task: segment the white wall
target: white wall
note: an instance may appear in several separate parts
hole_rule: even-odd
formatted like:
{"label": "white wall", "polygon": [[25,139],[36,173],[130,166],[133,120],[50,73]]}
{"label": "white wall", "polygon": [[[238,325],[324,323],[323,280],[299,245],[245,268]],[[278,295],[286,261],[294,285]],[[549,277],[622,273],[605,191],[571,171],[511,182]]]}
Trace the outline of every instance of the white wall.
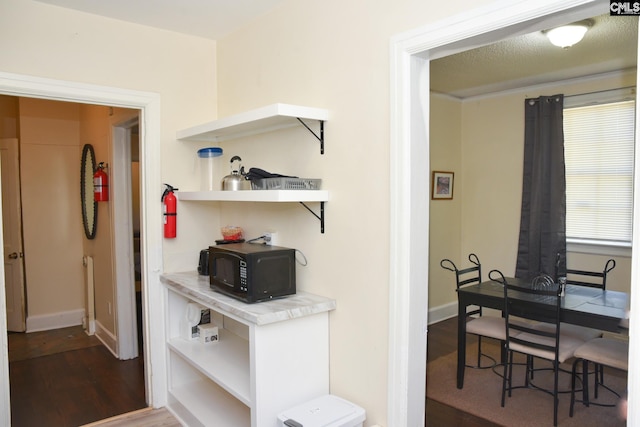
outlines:
{"label": "white wall", "polygon": [[27,308],[27,331],[47,329],[53,324],[60,327],[80,324],[84,308],[84,296],[82,262],[82,235],[79,186],[79,154],[80,132],[79,120],[80,106],[75,104],[29,99],[19,99],[21,200],[22,206]]}
{"label": "white wall", "polygon": [[[161,96],[161,134],[159,139],[150,143],[162,145],[162,180],[178,187],[186,187],[196,180],[193,170],[196,146],[176,141],[175,131],[215,118],[216,110],[216,42],[87,14],[32,1],[3,0],[0,22],[0,71],[157,93]],[[170,271],[194,268],[199,249],[218,235],[217,231],[200,227],[208,218],[202,210],[179,211],[178,226],[179,239],[165,242],[163,249],[165,268]],[[163,189],[158,188],[158,201]]]}
{"label": "white wall", "polygon": [[[258,143],[245,140],[224,145],[230,154],[248,155],[246,164],[323,180],[323,186],[330,191],[330,200],[326,205],[326,233],[321,235],[316,220],[301,207],[225,207],[223,221],[241,219],[255,230],[268,226],[277,229],[281,245],[302,249],[309,261],[308,267],[298,268],[300,289],[337,299],[337,309],[330,316],[331,392],[357,403],[367,410],[367,425],[387,425],[387,403],[389,296],[389,153],[389,78],[389,45],[393,35],[437,20],[483,2],[461,1],[454,8],[442,7],[442,3],[419,1],[348,1],[328,0],[319,5],[308,1],[285,1],[281,7],[245,28],[218,42],[220,111],[223,116],[276,102],[307,105],[329,109],[331,116],[326,125],[326,155],[319,156],[317,144],[302,131],[267,136]],[[424,181],[424,195],[428,195],[429,183]]]}
{"label": "white wall", "polygon": [[[117,355],[115,341],[117,336],[115,323],[116,319],[115,291],[113,259],[114,258],[112,241],[113,237],[112,216],[109,202],[97,202],[97,222],[95,238],[90,240],[83,236],[83,256],[91,256],[94,261],[94,297],[95,319],[97,324],[96,333]],[[80,128],[81,139],[82,143],[79,148],[79,157],[84,144],[90,144],[94,147],[96,166],[102,161],[107,165],[112,165],[111,159],[111,133],[109,127],[109,107],[103,106],[81,105]],[[106,172],[109,177],[115,172],[112,167],[108,167]]]}
{"label": "white wall", "polygon": [[[467,202],[464,198],[465,171],[462,165],[462,105],[460,101],[443,95],[431,95],[430,124],[430,167],[432,171],[450,171],[454,173],[453,200],[431,200],[430,209],[429,308],[435,308],[448,305],[449,312],[457,312],[457,306],[449,305],[458,301],[453,273],[440,267],[440,260],[446,258],[451,260],[460,268],[464,268],[458,260],[467,262],[466,254],[461,254],[462,237],[462,210]],[[440,320],[441,314],[433,312],[429,319],[429,323]],[[447,317],[448,312],[442,315]]]}
{"label": "white wall", "polygon": [[[146,366],[157,369],[148,378],[148,397],[154,405],[162,405],[166,398],[162,328],[162,295],[158,275],[162,268],[171,271],[194,269],[201,245],[210,243],[219,233],[201,227],[211,220],[211,213],[203,210],[179,210],[178,239],[163,241],[161,237],[160,198],[163,189],[161,181],[184,187],[196,181],[193,170],[196,147],[175,140],[176,130],[211,119],[216,114],[216,43],[210,40],[178,34],[68,10],[32,1],[3,0],[0,20],[0,72],[21,75],[57,79],[41,91],[35,87],[40,83],[26,84],[31,88],[25,91],[67,99],[64,94],[70,92],[70,99],[89,99],[95,103],[118,101],[116,105],[147,106],[142,123],[147,123],[144,155],[151,154],[154,164],[142,157],[141,168],[150,174],[143,184],[143,198],[159,201],[145,210],[145,219],[154,226],[146,231],[151,244],[145,247],[149,269],[143,291],[151,297],[149,342],[145,350]],[[65,81],[75,82],[67,88]],[[151,216],[148,212],[157,212],[158,216]],[[6,416],[6,411],[0,411],[0,416]],[[162,171],[159,178],[155,172]]]}

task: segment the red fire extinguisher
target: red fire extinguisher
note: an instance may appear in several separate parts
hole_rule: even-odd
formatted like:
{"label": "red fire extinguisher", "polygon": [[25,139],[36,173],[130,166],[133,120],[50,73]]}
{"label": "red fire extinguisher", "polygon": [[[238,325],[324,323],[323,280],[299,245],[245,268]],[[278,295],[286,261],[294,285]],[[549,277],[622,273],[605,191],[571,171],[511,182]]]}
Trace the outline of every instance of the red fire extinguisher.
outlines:
{"label": "red fire extinguisher", "polygon": [[108,177],[104,169],[104,162],[100,162],[95,173],[93,177],[94,185],[94,199],[96,202],[107,201],[109,200],[109,190]]}
{"label": "red fire extinguisher", "polygon": [[178,191],[178,189],[173,187],[169,184],[165,184],[166,188],[162,196],[161,201],[163,202],[164,218],[164,238],[175,238],[176,236],[177,206],[177,200],[173,190]]}

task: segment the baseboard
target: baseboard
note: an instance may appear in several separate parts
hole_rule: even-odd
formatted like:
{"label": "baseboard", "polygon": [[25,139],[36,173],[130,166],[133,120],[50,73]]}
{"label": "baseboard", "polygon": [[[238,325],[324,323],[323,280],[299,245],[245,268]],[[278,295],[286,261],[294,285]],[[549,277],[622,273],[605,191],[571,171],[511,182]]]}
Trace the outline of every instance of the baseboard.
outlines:
{"label": "baseboard", "polygon": [[118,354],[117,341],[116,337],[108,330],[105,328],[103,326],[100,322],[96,320],[95,323],[95,335],[116,358],[118,358]]}
{"label": "baseboard", "polygon": [[429,308],[428,313],[428,323],[429,325],[457,316],[458,312],[458,306],[457,302],[454,302],[443,305],[437,307]]}
{"label": "baseboard", "polygon": [[85,315],[85,309],[76,309],[78,310],[73,310],[44,315],[28,316],[26,320],[26,332],[33,332],[51,330],[75,326],[81,326]]}

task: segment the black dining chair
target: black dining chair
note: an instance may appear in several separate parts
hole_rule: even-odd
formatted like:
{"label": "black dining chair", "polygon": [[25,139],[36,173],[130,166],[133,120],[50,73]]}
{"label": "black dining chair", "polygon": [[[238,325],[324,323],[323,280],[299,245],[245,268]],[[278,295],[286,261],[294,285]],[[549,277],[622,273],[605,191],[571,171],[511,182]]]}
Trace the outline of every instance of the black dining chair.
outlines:
{"label": "black dining chair", "polygon": [[[589,364],[593,363],[595,367],[594,378],[594,399],[598,399],[598,388],[602,387],[608,390],[620,399],[620,393],[605,385],[603,371],[605,366],[623,371],[628,371],[628,362],[629,344],[627,340],[615,338],[596,338],[582,345],[575,350],[574,354],[575,360],[573,364],[572,375],[571,401],[570,406],[570,416],[573,417],[575,401],[580,402],[585,406],[595,405],[600,406],[616,406],[617,403],[601,403],[592,401],[589,392]],[[576,400],[576,381],[578,377],[577,367],[582,366],[581,372],[582,384],[582,400]]]}
{"label": "black dining chair", "polygon": [[[570,285],[582,286],[606,290],[607,276],[616,266],[616,263],[614,259],[610,259],[606,262],[603,271],[590,271],[575,269],[566,269],[566,283]],[[585,342],[601,337],[604,333],[600,330],[577,325],[563,323],[561,335],[577,338]],[[558,254],[556,265],[556,280],[562,273],[558,271],[560,254]],[[539,324],[540,329],[548,329],[553,327],[549,325]]]}
{"label": "black dining chair", "polygon": [[616,261],[613,259],[608,259],[603,270],[604,271],[591,271],[575,269],[566,269],[566,276],[567,284],[590,287],[606,290],[607,276],[616,266]]}
{"label": "black dining chair", "polygon": [[[483,316],[482,307],[478,306],[469,306],[466,315],[466,333],[476,335],[478,339],[477,363],[475,366],[467,364],[467,367],[483,369],[492,368],[497,364],[496,360],[489,355],[482,353],[482,337],[487,337],[499,340],[504,340],[504,321],[500,318],[493,316]],[[481,283],[482,279],[482,275],[481,264],[476,254],[470,253],[467,259],[471,262],[471,266],[463,269],[458,269],[454,263],[448,259],[443,259],[440,263],[441,267],[455,273],[456,289],[463,287]],[[492,364],[482,366],[481,361],[482,356],[489,359]]]}
{"label": "black dining chair", "polygon": [[[576,269],[566,269],[566,283],[569,285],[581,286],[599,289],[606,290],[607,276],[616,266],[616,262],[613,258],[606,261],[603,271],[591,271]],[[562,323],[561,333],[561,337],[567,336],[578,339],[585,343],[589,341],[603,336],[603,331],[593,328],[577,325]],[[604,375],[602,367],[595,364],[595,373],[600,375],[600,381],[604,382]],[[560,254],[557,254],[556,269],[556,279],[562,274],[559,270],[560,260]],[[549,330],[553,325],[540,324],[536,327],[543,330]]]}
{"label": "black dining chair", "polygon": [[[613,258],[606,261],[604,268],[601,272],[576,269],[566,269],[566,276],[567,284],[594,288],[606,290],[607,276],[616,266],[616,262]],[[589,328],[576,325],[563,325],[563,334],[569,334],[584,340],[586,342],[603,336],[603,332],[597,329]],[[599,372],[601,382],[605,381],[602,367],[595,364],[595,368],[596,376]]]}
{"label": "black dining chair", "polygon": [[[554,426],[557,426],[558,402],[558,376],[560,364],[572,357],[576,348],[582,344],[580,340],[567,337],[560,339],[560,312],[561,304],[560,289],[553,279],[545,280],[535,280],[527,286],[517,286],[508,282],[499,270],[492,270],[489,274],[490,279],[503,285],[504,293],[504,307],[505,347],[507,359],[504,365],[501,407],[505,406],[506,395],[511,396],[513,390],[521,388],[530,388],[552,394],[554,401],[554,411],[553,416]],[[534,385],[530,380],[533,367],[533,358],[540,358],[551,361],[553,370],[553,390],[545,390]],[[514,353],[524,354],[527,360],[523,385],[514,385],[513,378]],[[537,322],[542,322],[555,326],[550,330],[543,330],[536,328]],[[546,299],[549,303],[531,308],[531,302],[540,299]]]}

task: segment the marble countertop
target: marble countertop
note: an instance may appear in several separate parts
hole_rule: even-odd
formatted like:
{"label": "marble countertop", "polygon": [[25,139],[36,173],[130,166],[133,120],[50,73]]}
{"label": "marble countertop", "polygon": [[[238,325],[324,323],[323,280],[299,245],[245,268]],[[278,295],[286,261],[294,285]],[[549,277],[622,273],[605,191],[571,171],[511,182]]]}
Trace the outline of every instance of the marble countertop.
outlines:
{"label": "marble countertop", "polygon": [[191,272],[167,273],[161,275],[160,280],[169,288],[182,293],[200,303],[211,308],[227,312],[240,318],[258,325],[263,325],[334,310],[336,306],[336,300],[304,292],[299,291],[294,295],[263,302],[248,304],[214,291],[210,287],[208,276],[200,276],[196,271]]}

